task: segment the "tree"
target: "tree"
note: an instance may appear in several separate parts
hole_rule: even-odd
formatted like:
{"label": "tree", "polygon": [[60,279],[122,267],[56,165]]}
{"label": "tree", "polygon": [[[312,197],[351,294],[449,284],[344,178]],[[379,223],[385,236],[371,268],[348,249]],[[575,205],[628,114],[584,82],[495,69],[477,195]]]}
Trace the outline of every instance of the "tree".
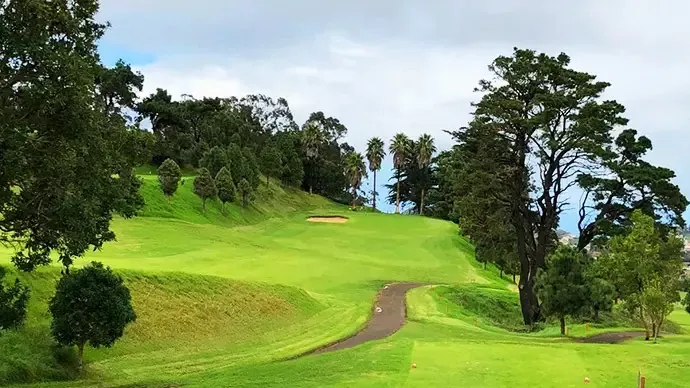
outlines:
{"label": "tree", "polygon": [[283,166],[282,157],[278,148],[274,144],[270,144],[265,147],[261,155],[261,168],[263,172],[266,176],[266,182],[268,185],[270,177],[279,177]]}
{"label": "tree", "polygon": [[103,103],[105,97],[121,98],[119,81],[115,79],[106,88],[100,77],[104,68],[99,62],[96,43],[107,27],[94,19],[99,6],[97,0],[47,2],[8,0],[0,3],[0,170],[0,243],[14,246],[17,250],[11,259],[19,269],[28,271],[50,262],[52,251],[68,271],[74,259],[88,250],[100,248],[105,242],[114,240],[115,235],[109,228],[114,213],[130,218],[144,204],[138,192],[141,182],[131,173],[133,156],[126,141],[128,129],[123,120]]}
{"label": "tree", "polygon": [[237,187],[238,191],[240,195],[243,207],[246,207],[252,199],[254,189],[247,179],[243,178],[240,181]]}
{"label": "tree", "polygon": [[683,305],[685,306],[685,310],[690,314],[690,291],[688,294],[687,292],[683,301]]}
{"label": "tree", "polygon": [[235,186],[237,187],[242,178],[246,176],[245,169],[244,160],[244,156],[241,147],[236,143],[231,143],[227,150],[227,155],[228,159],[229,169],[234,180]]}
{"label": "tree", "polygon": [[245,147],[242,151],[242,173],[240,178],[246,179],[251,184],[252,190],[256,189],[260,183],[260,170],[256,158],[254,154],[249,148]]}
{"label": "tree", "polygon": [[218,197],[222,204],[222,213],[225,214],[225,203],[234,201],[236,189],[230,171],[224,166],[218,173],[215,178],[215,184],[217,188],[218,192]]}
{"label": "tree", "polygon": [[205,152],[200,162],[200,166],[206,168],[212,176],[217,175],[220,170],[224,167],[228,166],[229,162],[228,157],[224,149],[219,146],[213,146],[209,151]]}
{"label": "tree", "polygon": [[19,279],[15,279],[14,284],[10,285],[5,284],[5,278],[7,271],[5,268],[0,266],[0,330],[7,330],[21,326],[24,322],[26,317],[27,306],[30,295],[29,289],[20,283]]}
{"label": "tree", "polygon": [[198,173],[193,182],[193,192],[202,199],[202,208],[205,212],[205,206],[206,200],[210,199],[214,199],[218,194],[218,190],[214,181],[209,171],[205,168],[200,168]]}
{"label": "tree", "polygon": [[504,166],[499,163],[502,188],[491,195],[493,199],[507,205],[510,210],[510,223],[514,228],[517,241],[516,248],[521,264],[519,291],[524,322],[530,324],[540,319],[539,301],[534,291],[537,270],[544,267],[547,255],[555,247],[553,232],[558,225],[562,211],[568,206],[566,192],[577,184],[588,188],[578,177],[601,170],[616,151],[612,134],[614,128],[628,124],[623,116],[624,107],[615,101],[600,99],[610,83],[595,80],[595,76],[571,69],[569,57],[564,53],[554,57],[528,50],[515,49],[512,56],[500,56],[488,67],[495,79],[481,81],[478,90],[484,94],[475,107],[471,128],[492,133],[483,139],[498,138],[506,151],[495,158],[509,158],[511,162]]}
{"label": "tree", "polygon": [[679,298],[668,299],[666,288],[658,277],[647,281],[640,297],[641,305],[652,324],[653,329],[652,332],[653,340],[656,344],[658,338],[658,334],[666,317],[674,311],[674,301]]}
{"label": "tree", "polygon": [[351,152],[346,155],[345,170],[345,174],[348,178],[352,191],[353,200],[352,205],[353,209],[356,205],[357,193],[361,185],[363,179],[367,177],[366,167],[364,157],[359,153]]}
{"label": "tree", "polygon": [[405,159],[410,152],[410,147],[411,141],[404,133],[397,133],[390,144],[389,150],[393,157],[393,165],[396,170],[397,181],[396,186],[396,202],[395,200],[396,208],[395,213],[400,213],[400,170],[403,166]]}
{"label": "tree", "polygon": [[167,159],[158,167],[158,176],[160,187],[170,203],[170,199],[176,191],[181,178],[181,170],[177,163],[171,159]]}
{"label": "tree", "polygon": [[[682,242],[673,235],[660,236],[660,231],[656,229],[654,219],[646,215],[640,210],[635,210],[631,215],[632,226],[627,235],[618,235],[612,238],[605,253],[598,258],[597,263],[600,273],[606,273],[614,287],[618,297],[625,301],[631,314],[639,319],[645,328],[646,338],[656,337],[665,316],[663,312],[672,307],[673,303],[680,301],[679,292],[679,277],[682,265]],[[663,304],[660,295],[663,295]]]}
{"label": "tree", "polygon": [[372,206],[375,211],[376,209],[376,181],[377,171],[381,169],[381,165],[382,161],[385,156],[384,143],[381,139],[377,137],[373,137],[368,141],[367,146],[366,156],[368,160],[369,164],[369,168],[373,173],[373,201]]}
{"label": "tree", "polygon": [[539,269],[535,289],[542,303],[541,307],[546,315],[558,318],[560,323],[561,335],[566,335],[566,317],[580,317],[592,311],[594,302],[590,279],[588,277],[589,256],[573,247],[561,245],[549,256],[546,269]]}
{"label": "tree", "polygon": [[[326,139],[322,124],[316,121],[307,121],[304,125],[302,131],[302,145],[305,153],[308,160],[313,161],[318,158],[320,150]],[[314,175],[313,173],[308,177],[309,183],[309,191],[311,195],[313,192],[313,185]]]}
{"label": "tree", "polygon": [[[422,134],[416,143],[416,150],[415,150],[419,167],[423,171],[425,171],[431,161],[432,156],[436,151],[433,138],[427,134]],[[422,187],[421,192],[421,196],[420,215],[424,215],[424,200],[426,187]]]}
{"label": "tree", "polygon": [[129,289],[124,284],[123,279],[97,261],[92,263],[62,278],[58,281],[55,294],[49,303],[49,310],[52,316],[51,329],[52,335],[58,343],[67,346],[77,345],[80,365],[83,365],[84,346],[88,343],[92,347],[110,347],[123,335],[125,327],[136,320],[136,315],[132,307]]}

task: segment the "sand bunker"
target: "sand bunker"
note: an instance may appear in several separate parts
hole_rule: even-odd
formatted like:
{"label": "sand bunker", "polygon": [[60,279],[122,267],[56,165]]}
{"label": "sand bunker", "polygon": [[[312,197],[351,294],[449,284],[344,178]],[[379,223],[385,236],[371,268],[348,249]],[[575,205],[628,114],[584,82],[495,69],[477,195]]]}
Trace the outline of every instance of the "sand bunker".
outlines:
{"label": "sand bunker", "polygon": [[348,221],[348,217],[338,216],[314,216],[306,218],[308,219],[306,220],[310,222],[331,223],[344,223]]}

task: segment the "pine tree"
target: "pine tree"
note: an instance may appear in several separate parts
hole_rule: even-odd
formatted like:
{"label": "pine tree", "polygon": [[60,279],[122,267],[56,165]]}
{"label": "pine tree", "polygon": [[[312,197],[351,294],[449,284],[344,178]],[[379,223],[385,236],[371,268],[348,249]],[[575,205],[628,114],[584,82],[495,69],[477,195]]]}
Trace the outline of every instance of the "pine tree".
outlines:
{"label": "pine tree", "polygon": [[173,159],[166,159],[160,166],[158,169],[158,177],[161,189],[169,201],[176,191],[181,178],[181,171],[179,166]]}
{"label": "pine tree", "polygon": [[219,194],[215,183],[209,172],[207,168],[201,168],[198,172],[199,175],[194,179],[193,186],[193,192],[197,195],[202,199],[202,208],[205,212],[205,206],[206,200],[215,198]]}
{"label": "pine tree", "polygon": [[218,173],[215,178],[215,182],[218,192],[218,197],[222,204],[222,211],[225,215],[225,204],[234,200],[235,196],[236,188],[234,184],[230,170],[225,167],[223,167]]}

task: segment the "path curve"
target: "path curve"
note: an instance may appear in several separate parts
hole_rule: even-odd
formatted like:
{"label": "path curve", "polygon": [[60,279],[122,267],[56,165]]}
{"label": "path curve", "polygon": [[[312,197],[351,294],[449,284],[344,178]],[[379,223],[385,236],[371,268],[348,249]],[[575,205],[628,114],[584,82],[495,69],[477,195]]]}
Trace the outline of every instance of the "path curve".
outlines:
{"label": "path curve", "polygon": [[353,347],[366,342],[385,338],[395,333],[403,326],[406,321],[406,305],[405,301],[407,291],[425,284],[421,283],[402,282],[388,284],[378,292],[372,311],[370,319],[362,330],[350,337],[342,339],[332,344],[320,348],[303,355],[312,354],[317,354],[335,351]]}
{"label": "path curve", "polygon": [[606,332],[586,337],[578,338],[575,342],[585,343],[608,344],[615,344],[620,343],[633,338],[645,336],[645,332],[641,331],[625,331],[623,332]]}

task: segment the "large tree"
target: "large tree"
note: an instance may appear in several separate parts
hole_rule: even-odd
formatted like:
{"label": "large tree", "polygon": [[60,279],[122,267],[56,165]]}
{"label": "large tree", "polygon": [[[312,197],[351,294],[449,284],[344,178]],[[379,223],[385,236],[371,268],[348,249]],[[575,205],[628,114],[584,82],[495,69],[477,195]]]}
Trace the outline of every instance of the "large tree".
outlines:
{"label": "large tree", "polygon": [[373,137],[368,141],[367,145],[366,156],[368,160],[370,170],[373,174],[373,191],[372,189],[373,201],[372,206],[375,211],[376,209],[376,183],[377,171],[381,170],[381,165],[382,161],[385,156],[384,141],[377,137]]}
{"label": "large tree", "polygon": [[[569,56],[563,54],[554,57],[516,48],[512,56],[500,56],[488,67],[495,79],[481,81],[478,90],[484,94],[476,105],[471,126],[490,133],[485,139],[498,138],[506,151],[496,158],[510,157],[510,163],[499,167],[502,187],[491,196],[510,208],[510,221],[516,237],[516,249],[521,263],[519,292],[524,322],[530,324],[540,319],[539,301],[534,291],[535,277],[538,269],[545,267],[545,258],[555,245],[554,231],[558,225],[562,211],[569,206],[567,191],[578,184],[585,189],[593,190],[596,185],[586,176],[601,170],[622,151],[613,136],[614,129],[628,122],[623,116],[624,107],[615,101],[600,99],[609,84],[595,79],[593,75],[571,69]],[[668,191],[674,186],[659,173],[657,182],[647,188]],[[647,200],[643,201],[630,200],[628,204],[633,207],[644,207],[652,198],[641,194]],[[686,201],[681,197],[677,202],[684,208]],[[598,196],[594,196],[594,202],[601,202]],[[607,233],[605,229],[599,228],[600,233]],[[670,222],[680,222],[679,218]]]}
{"label": "large tree", "polygon": [[357,193],[363,181],[367,176],[367,171],[364,158],[360,153],[354,152],[349,152],[345,158],[345,170],[344,172],[348,179],[352,190],[352,206],[355,207],[358,196]]}
{"label": "large tree", "polygon": [[205,211],[206,209],[205,205],[207,200],[216,198],[218,194],[218,189],[216,186],[215,182],[208,169],[204,168],[198,169],[198,174],[195,178],[193,182],[193,193],[200,197],[202,201],[202,210]]}
{"label": "large tree", "polygon": [[140,182],[132,172],[134,157],[127,147],[129,136],[124,120],[115,118],[114,104],[130,105],[128,81],[104,75],[104,68],[99,62],[96,44],[107,26],[97,22],[98,0],[86,0],[71,2],[61,1],[9,0],[0,3],[0,126],[0,242],[13,244],[18,250],[12,259],[19,268],[28,270],[49,262],[51,252],[57,252],[57,258],[68,270],[74,258],[115,238],[109,224],[115,212],[129,218],[144,204],[138,192]]}
{"label": "large tree", "polygon": [[[422,134],[419,138],[415,145],[415,151],[419,167],[422,171],[426,171],[431,161],[433,155],[436,151],[436,147],[434,143],[434,139],[428,134]],[[420,215],[424,215],[424,202],[426,191],[426,187],[421,187],[421,196]]]}
{"label": "large tree", "polygon": [[[308,161],[313,165],[319,156],[320,151],[326,141],[326,137],[325,130],[320,122],[316,121],[307,121],[303,127],[302,132],[302,137],[301,139],[303,148]],[[312,168],[309,168],[309,173],[305,177],[308,181],[309,191],[312,195],[315,177],[313,166]]]}
{"label": "large tree", "polygon": [[393,155],[393,166],[396,171],[396,186],[395,213],[400,213],[400,172],[405,162],[405,160],[411,152],[411,141],[404,133],[397,133],[391,141],[389,148],[390,153]]}

